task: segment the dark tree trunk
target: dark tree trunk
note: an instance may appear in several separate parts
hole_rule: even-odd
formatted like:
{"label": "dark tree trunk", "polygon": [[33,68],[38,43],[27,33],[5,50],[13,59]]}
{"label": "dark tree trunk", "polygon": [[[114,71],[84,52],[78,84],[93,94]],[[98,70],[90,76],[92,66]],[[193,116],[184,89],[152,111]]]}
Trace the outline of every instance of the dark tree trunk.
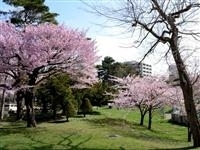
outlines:
{"label": "dark tree trunk", "polygon": [[18,120],[22,119],[23,113],[22,102],[23,98],[24,94],[23,96],[24,93],[22,91],[18,91],[16,95],[17,109],[17,114],[16,119]]}
{"label": "dark tree trunk", "polygon": [[16,115],[16,120],[18,120],[22,119],[23,113],[22,102],[23,101],[17,98],[16,100],[17,104],[17,115],[16,113],[17,117]]}
{"label": "dark tree trunk", "polygon": [[152,108],[150,106],[149,113],[148,125],[148,129],[151,130],[152,120]]}
{"label": "dark tree trunk", "polygon": [[137,106],[139,108],[140,112],[140,125],[143,126],[144,124],[144,118],[146,114],[147,111],[145,110],[141,110],[143,109],[139,106],[141,105]]}
{"label": "dark tree trunk", "polygon": [[31,90],[27,90],[25,94],[25,102],[26,108],[27,122],[27,127],[36,127],[35,112],[33,107],[34,105],[33,106],[34,101],[33,92]]}
{"label": "dark tree trunk", "polygon": [[3,89],[2,92],[2,96],[0,100],[1,100],[0,107],[0,120],[3,120],[4,116],[4,111],[5,97],[5,89]]}
{"label": "dark tree trunk", "polygon": [[69,121],[69,117],[67,115],[66,120],[68,123]]}
{"label": "dark tree trunk", "polygon": [[52,107],[53,113],[53,119],[56,119],[56,108],[57,106],[55,101],[54,99]]}
{"label": "dark tree trunk", "polygon": [[144,124],[144,119],[145,115],[141,113],[140,124],[142,127]]}
{"label": "dark tree trunk", "polygon": [[[26,108],[27,122],[27,127],[36,127],[35,113],[34,108],[34,98],[33,87],[31,87],[25,91],[24,96]],[[36,84],[36,80],[39,73],[40,67],[38,68],[36,68],[35,71],[34,69],[32,74],[29,74],[29,78],[28,85],[30,86],[34,86]]]}
{"label": "dark tree trunk", "polygon": [[47,104],[46,100],[42,100],[42,113],[44,114],[48,113]]}
{"label": "dark tree trunk", "polygon": [[66,103],[62,103],[62,107],[61,105],[62,109],[62,115],[66,115],[65,114],[67,110],[66,111],[67,106],[66,108]]}
{"label": "dark tree trunk", "polygon": [[[3,120],[4,116],[4,110],[5,106],[4,108],[5,102],[5,95],[6,89],[2,89],[2,97],[0,99],[0,120]],[[4,78],[4,82],[6,82],[7,78],[7,76]]]}
{"label": "dark tree trunk", "polygon": [[183,93],[185,106],[188,120],[190,125],[193,141],[193,146],[196,147],[200,147],[200,125],[198,119],[194,101],[193,96],[193,90],[192,83],[187,72],[183,61],[180,54],[178,47],[178,29],[174,27],[171,42],[170,40],[170,45],[173,57],[175,61],[179,75],[180,85],[182,89]]}
{"label": "dark tree trunk", "polygon": [[191,132],[190,125],[188,123],[188,142],[191,142],[191,135],[192,137]]}

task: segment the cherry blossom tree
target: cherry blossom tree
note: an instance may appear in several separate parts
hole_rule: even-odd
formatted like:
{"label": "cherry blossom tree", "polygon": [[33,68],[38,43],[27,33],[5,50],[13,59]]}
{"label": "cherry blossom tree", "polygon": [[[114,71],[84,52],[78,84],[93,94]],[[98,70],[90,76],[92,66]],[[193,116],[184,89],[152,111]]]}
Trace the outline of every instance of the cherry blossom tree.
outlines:
{"label": "cherry blossom tree", "polygon": [[167,85],[165,81],[151,77],[145,77],[141,78],[139,77],[129,76],[123,79],[119,79],[119,77],[116,81],[120,84],[118,84],[119,92],[117,95],[115,99],[115,104],[120,107],[131,108],[135,107],[136,106],[140,111],[140,125],[144,125],[144,118],[147,112],[149,113],[148,129],[151,129],[152,119],[152,115],[153,111],[157,109],[162,107],[163,105],[168,103],[167,99],[164,97],[164,93],[168,90],[169,86]]}
{"label": "cherry blossom tree", "polygon": [[14,27],[14,26],[8,23],[0,22],[0,54],[1,58],[0,63],[0,73],[4,73],[10,76],[15,79],[11,87],[25,88],[25,102],[27,110],[27,127],[36,126],[34,111],[33,106],[34,94],[33,92],[34,86],[53,75],[60,72],[64,72],[79,80],[80,83],[84,83],[91,84],[96,81],[96,70],[94,64],[99,59],[96,55],[96,50],[95,41],[87,39],[85,32],[80,31],[63,26],[59,26],[51,24],[41,24],[36,26],[32,25],[27,25],[24,31],[22,31]]}

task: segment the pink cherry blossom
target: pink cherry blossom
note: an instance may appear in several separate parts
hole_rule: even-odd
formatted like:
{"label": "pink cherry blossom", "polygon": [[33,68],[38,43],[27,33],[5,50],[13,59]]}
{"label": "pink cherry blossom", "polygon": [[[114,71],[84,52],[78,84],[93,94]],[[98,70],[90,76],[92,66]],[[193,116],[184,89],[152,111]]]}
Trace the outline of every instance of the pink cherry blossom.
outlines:
{"label": "pink cherry blossom", "polygon": [[8,23],[0,22],[0,52],[1,56],[0,65],[1,72],[6,72],[10,74],[15,74],[15,71],[22,71],[29,75],[37,72],[37,76],[35,73],[36,83],[52,73],[59,71],[63,71],[69,74],[73,75],[77,75],[81,77],[81,78],[85,77],[85,79],[96,80],[96,73],[95,64],[98,60],[96,53],[95,41],[87,39],[85,32],[63,26],[59,26],[51,24],[43,24],[36,26],[30,25],[26,27],[24,31],[17,29],[12,25]]}
{"label": "pink cherry blossom", "polygon": [[63,26],[59,26],[51,24],[41,24],[36,26],[32,25],[26,26],[24,30],[20,30],[9,23],[0,22],[0,73],[8,75],[14,79],[14,83],[11,85],[16,88],[25,88],[25,92],[24,97],[27,110],[27,127],[36,126],[34,114],[33,103],[34,98],[33,95],[33,87],[45,79],[55,74],[60,72],[64,72],[72,77],[77,79],[80,84],[91,84],[97,80],[96,73],[95,64],[98,60],[96,53],[95,41],[87,39],[85,32]]}
{"label": "pink cherry blossom", "polygon": [[169,85],[163,80],[158,78],[152,77],[143,77],[143,78],[132,76],[126,76],[128,77],[122,79],[118,78],[113,79],[118,83],[117,89],[118,88],[119,89],[119,93],[117,94],[115,98],[115,102],[116,106],[123,108],[132,108],[136,107],[139,108],[141,116],[141,120],[140,125],[143,125],[144,117],[148,111],[151,116],[149,117],[149,118],[151,122],[152,115],[151,115],[152,111],[161,107],[168,103],[168,99],[164,96],[164,93],[169,89]]}

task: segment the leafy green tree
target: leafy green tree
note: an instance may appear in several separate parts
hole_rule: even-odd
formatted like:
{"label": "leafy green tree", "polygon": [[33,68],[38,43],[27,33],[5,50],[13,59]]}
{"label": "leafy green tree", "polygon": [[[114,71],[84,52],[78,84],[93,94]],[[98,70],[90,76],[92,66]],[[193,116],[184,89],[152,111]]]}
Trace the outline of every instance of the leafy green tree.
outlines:
{"label": "leafy green tree", "polygon": [[73,82],[71,80],[67,75],[63,74],[58,74],[60,75],[56,75],[48,79],[47,82],[46,82],[37,89],[37,97],[38,101],[42,106],[42,113],[48,113],[48,111],[52,111],[53,113],[53,118],[56,118],[57,111],[63,110],[62,111],[62,113],[65,114],[66,112],[66,105],[68,102],[69,101],[75,106],[73,106],[76,110],[77,108],[77,104],[75,100],[71,89],[70,86]]}
{"label": "leafy green tree", "polygon": [[94,106],[99,106],[106,105],[111,98],[109,95],[106,95],[106,92],[113,92],[114,89],[111,88],[108,84],[109,83],[101,82],[101,81],[95,84],[89,89],[88,88],[87,96],[90,100],[91,104]]}
{"label": "leafy green tree", "polygon": [[111,76],[121,77],[124,77],[128,75],[133,75],[137,74],[137,72],[136,68],[129,63],[123,62],[124,63],[119,62],[115,62],[115,60],[111,57],[108,56],[103,59],[105,60],[103,60],[101,65],[97,65],[98,73],[98,77],[104,82],[108,82],[106,83],[112,84],[111,80],[110,82]]}
{"label": "leafy green tree", "polygon": [[87,98],[86,98],[82,101],[81,108],[82,112],[85,118],[86,114],[93,112],[92,111],[92,106],[89,99]]}
{"label": "leafy green tree", "polygon": [[112,75],[117,77],[121,77],[121,78],[125,77],[129,75],[137,75],[138,73],[136,69],[137,68],[134,68],[132,64],[124,62],[123,63],[117,62],[114,63],[112,69],[113,67],[113,72],[112,72],[113,74]]}
{"label": "leafy green tree", "polygon": [[3,0],[5,3],[16,8],[12,11],[5,13],[7,12],[4,12],[0,13],[0,14],[4,15],[8,15],[10,19],[10,22],[16,25],[17,26],[22,27],[27,24],[38,24],[42,23],[49,22],[56,24],[57,24],[57,22],[55,18],[58,14],[57,13],[53,13],[49,11],[49,7],[44,4],[45,0]]}
{"label": "leafy green tree", "polygon": [[117,92],[116,89],[115,89],[112,87],[115,83],[111,80],[112,76],[121,77],[121,78],[126,76],[128,75],[132,75],[137,74],[137,70],[129,63],[124,62],[124,63],[119,62],[115,62],[115,61],[112,57],[108,57],[108,56],[104,58],[101,65],[97,65],[98,72],[98,76],[101,81],[93,86],[88,93],[90,93],[89,97],[93,105],[101,106],[101,104],[107,104],[110,99],[113,97],[106,95],[106,92],[113,93]]}
{"label": "leafy green tree", "polygon": [[66,107],[65,113],[67,121],[68,122],[69,121],[69,117],[71,117],[75,115],[77,111],[76,110],[72,101],[71,100],[67,100],[66,103],[65,107]]}
{"label": "leafy green tree", "polygon": [[106,82],[109,82],[110,75],[114,74],[112,73],[112,69],[113,71],[112,66],[115,61],[112,57],[106,56],[108,57],[103,58],[105,59],[103,60],[101,65],[97,65],[98,73],[98,75],[99,79],[100,79]]}

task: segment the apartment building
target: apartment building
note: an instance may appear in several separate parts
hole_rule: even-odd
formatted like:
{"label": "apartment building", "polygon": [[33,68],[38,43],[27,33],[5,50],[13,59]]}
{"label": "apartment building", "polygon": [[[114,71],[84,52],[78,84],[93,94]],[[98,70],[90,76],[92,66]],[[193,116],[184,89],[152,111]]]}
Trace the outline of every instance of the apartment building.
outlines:
{"label": "apartment building", "polygon": [[175,64],[171,64],[171,66],[170,64],[168,69],[169,75],[169,80],[168,78],[169,82],[170,83],[173,85],[178,85],[179,84],[179,80],[177,68]]}
{"label": "apartment building", "polygon": [[138,72],[138,73],[141,77],[146,76],[151,76],[152,74],[152,66],[148,64],[144,63],[140,63],[136,61],[129,61],[131,62],[126,62],[132,64],[133,66],[134,67],[135,67]]}

